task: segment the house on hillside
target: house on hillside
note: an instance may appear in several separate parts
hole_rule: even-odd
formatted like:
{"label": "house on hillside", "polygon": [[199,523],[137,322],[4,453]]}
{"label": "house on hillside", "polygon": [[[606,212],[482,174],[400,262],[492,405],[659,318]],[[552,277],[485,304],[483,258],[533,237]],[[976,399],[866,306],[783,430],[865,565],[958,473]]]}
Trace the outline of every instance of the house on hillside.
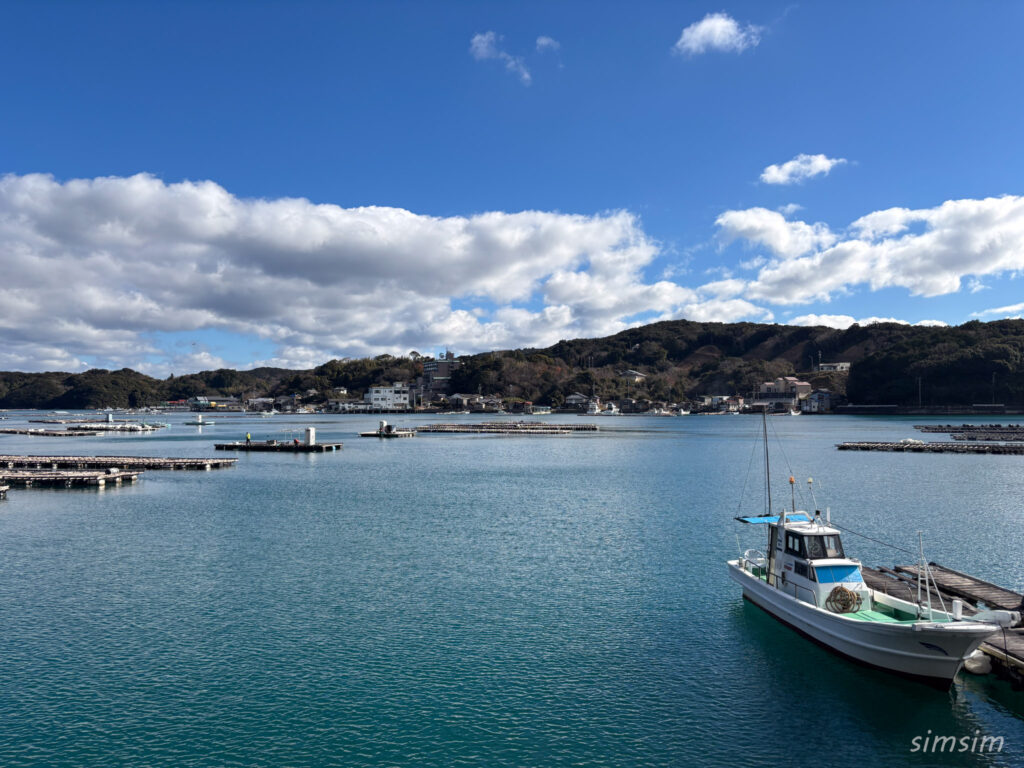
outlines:
{"label": "house on hillside", "polygon": [[638,384],[643,382],[647,378],[645,374],[635,370],[630,369],[620,373],[619,376],[629,382]]}

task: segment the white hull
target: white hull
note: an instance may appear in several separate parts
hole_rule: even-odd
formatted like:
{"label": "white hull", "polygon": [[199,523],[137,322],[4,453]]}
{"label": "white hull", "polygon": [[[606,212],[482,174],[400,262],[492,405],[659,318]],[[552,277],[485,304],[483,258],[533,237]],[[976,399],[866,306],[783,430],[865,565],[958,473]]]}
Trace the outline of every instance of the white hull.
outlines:
{"label": "white hull", "polygon": [[886,623],[859,620],[818,608],[770,586],[763,580],[740,568],[737,561],[729,561],[730,578],[741,585],[745,597],[777,618],[813,640],[845,656],[875,667],[924,680],[934,685],[948,688],[966,658],[995,630],[996,626],[974,622],[942,622]]}

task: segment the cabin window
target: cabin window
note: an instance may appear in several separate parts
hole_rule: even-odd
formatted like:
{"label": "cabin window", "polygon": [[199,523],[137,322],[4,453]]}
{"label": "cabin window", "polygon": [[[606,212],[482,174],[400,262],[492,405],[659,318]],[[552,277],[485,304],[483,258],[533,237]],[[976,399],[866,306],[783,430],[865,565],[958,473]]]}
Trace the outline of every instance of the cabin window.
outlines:
{"label": "cabin window", "polygon": [[807,557],[810,559],[821,559],[832,558],[841,559],[845,557],[839,535],[834,534],[826,535],[806,536]]}
{"label": "cabin window", "polygon": [[794,561],[794,571],[796,575],[806,578],[808,577],[808,566],[805,562]]}
{"label": "cabin window", "polygon": [[803,542],[803,537],[799,535],[787,532],[786,535],[786,545],[785,550],[787,554],[793,555],[799,557],[806,557]]}

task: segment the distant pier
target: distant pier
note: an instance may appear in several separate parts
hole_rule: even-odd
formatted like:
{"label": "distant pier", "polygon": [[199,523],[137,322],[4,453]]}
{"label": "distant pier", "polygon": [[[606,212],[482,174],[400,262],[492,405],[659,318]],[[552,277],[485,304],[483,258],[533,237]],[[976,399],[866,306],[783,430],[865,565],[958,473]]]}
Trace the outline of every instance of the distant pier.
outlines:
{"label": "distant pier", "polygon": [[521,422],[488,422],[472,424],[433,424],[416,427],[416,432],[431,433],[474,434],[535,435],[560,435],[581,432],[598,432],[598,426],[594,424],[552,424],[544,422]]}
{"label": "distant pier", "polygon": [[946,453],[969,454],[1014,455],[1024,455],[1024,442],[995,444],[991,443],[937,442],[918,442],[851,442],[841,443],[836,446],[838,450],[857,451],[874,451],[916,453]]}

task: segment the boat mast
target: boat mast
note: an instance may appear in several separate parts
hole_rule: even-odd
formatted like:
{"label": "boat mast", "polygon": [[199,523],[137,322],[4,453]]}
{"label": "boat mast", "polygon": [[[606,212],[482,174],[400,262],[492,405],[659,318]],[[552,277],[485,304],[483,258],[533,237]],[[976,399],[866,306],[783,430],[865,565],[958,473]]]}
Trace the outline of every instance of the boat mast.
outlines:
{"label": "boat mast", "polygon": [[[777,525],[769,524],[768,571],[766,581],[771,586],[776,587],[775,581],[776,561],[777,563],[776,551],[781,541],[782,532],[784,528],[784,513]],[[767,512],[770,517],[772,511],[770,487],[770,470],[768,444],[766,412],[766,406],[762,411],[762,424],[764,448],[765,482]]]}

